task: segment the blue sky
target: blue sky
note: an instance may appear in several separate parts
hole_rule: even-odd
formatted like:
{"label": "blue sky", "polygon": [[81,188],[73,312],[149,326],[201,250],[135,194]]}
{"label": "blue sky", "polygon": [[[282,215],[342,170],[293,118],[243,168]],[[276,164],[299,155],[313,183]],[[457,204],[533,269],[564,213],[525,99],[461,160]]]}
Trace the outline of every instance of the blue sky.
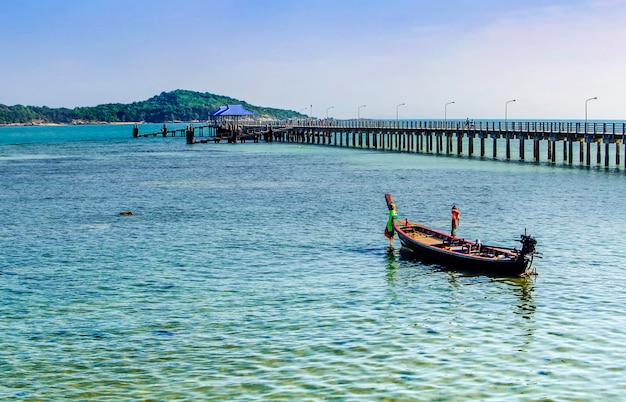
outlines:
{"label": "blue sky", "polygon": [[590,120],[626,119],[626,0],[389,0],[383,1],[331,0],[327,1],[247,0],[234,1],[192,0],[54,0],[4,1],[0,15],[0,103],[59,107],[91,106],[104,103],[141,101],[164,91],[185,89],[231,96],[256,105],[295,110],[321,117],[355,118],[360,109],[361,118],[393,118],[399,110],[399,118],[443,118],[446,106],[448,119],[481,118],[504,118],[506,101],[516,99],[507,105],[508,119],[584,119],[586,98],[599,97],[587,105]]}

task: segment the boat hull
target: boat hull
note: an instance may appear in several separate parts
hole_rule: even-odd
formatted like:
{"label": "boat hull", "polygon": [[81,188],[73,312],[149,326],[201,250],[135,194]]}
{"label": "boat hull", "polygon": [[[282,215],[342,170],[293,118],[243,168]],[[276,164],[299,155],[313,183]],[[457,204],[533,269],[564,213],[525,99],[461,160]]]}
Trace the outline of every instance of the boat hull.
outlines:
{"label": "boat hull", "polygon": [[471,242],[456,238],[413,223],[410,224],[411,230],[424,230],[442,242],[439,246],[434,246],[418,240],[406,230],[408,225],[395,220],[394,227],[403,247],[413,252],[415,256],[425,261],[435,262],[460,271],[479,273],[505,277],[519,276],[525,273],[530,264],[529,260],[522,256],[518,256],[511,251],[495,248],[491,248],[497,256],[477,255],[454,251],[453,247],[442,247],[441,244],[459,244],[469,247],[475,246],[476,242]]}

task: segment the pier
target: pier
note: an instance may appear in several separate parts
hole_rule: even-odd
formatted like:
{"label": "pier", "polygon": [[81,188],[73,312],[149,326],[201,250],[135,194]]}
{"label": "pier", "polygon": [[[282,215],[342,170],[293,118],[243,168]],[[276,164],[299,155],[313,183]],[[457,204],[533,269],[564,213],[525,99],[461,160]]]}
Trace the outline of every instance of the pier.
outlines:
{"label": "pier", "polygon": [[[267,124],[242,126],[234,124],[223,124],[207,123],[198,125],[191,124],[184,128],[169,130],[166,123],[158,132],[146,133],[140,133],[138,123],[133,128],[133,137],[137,138],[141,137],[145,138],[150,137],[185,137],[188,144],[213,142],[218,143],[225,141],[229,143],[245,142],[248,140],[255,142],[259,142],[262,136],[267,143],[272,141],[267,135]],[[199,141],[196,137],[200,137]]]}
{"label": "pier", "polygon": [[[622,163],[622,147],[625,143],[626,123],[538,122],[521,122],[483,121],[472,124],[460,121],[403,120],[296,120],[261,122],[243,125],[216,125],[212,123],[198,127],[189,126],[187,129],[172,131],[170,136],[176,136],[177,131],[186,136],[188,144],[226,140],[230,143],[253,141],[296,143],[412,153],[465,156],[504,160],[560,162],[566,165],[576,164],[581,166],[602,165],[607,169],[611,166],[620,167]],[[199,141],[195,139],[196,129],[202,138],[206,129],[207,139]],[[132,131],[135,137],[143,136],[135,132],[136,126]],[[171,132],[166,130],[164,136]]]}

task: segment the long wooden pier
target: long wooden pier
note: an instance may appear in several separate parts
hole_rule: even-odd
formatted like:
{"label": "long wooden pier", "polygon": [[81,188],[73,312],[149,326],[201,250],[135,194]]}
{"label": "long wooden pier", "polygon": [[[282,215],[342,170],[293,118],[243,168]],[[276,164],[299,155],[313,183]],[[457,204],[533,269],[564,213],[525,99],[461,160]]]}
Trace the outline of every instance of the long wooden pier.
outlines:
{"label": "long wooden pier", "polygon": [[[540,122],[522,122],[482,121],[474,124],[458,121],[397,120],[305,120],[260,122],[253,125],[222,127],[213,127],[214,131],[206,142],[227,139],[231,142],[243,142],[248,140],[270,142],[283,142],[415,153],[437,154],[524,161],[531,160],[535,162],[546,161],[555,164],[562,159],[563,164],[572,165],[591,166],[593,162],[606,168],[622,166],[622,145],[626,155],[626,123]],[[188,144],[195,143],[194,132],[188,128],[186,132]]]}

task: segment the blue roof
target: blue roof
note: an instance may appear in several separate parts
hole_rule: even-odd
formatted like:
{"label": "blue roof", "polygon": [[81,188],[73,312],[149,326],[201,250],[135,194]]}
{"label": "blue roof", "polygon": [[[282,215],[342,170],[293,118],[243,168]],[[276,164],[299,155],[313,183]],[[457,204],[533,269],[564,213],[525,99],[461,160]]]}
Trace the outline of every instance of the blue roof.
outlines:
{"label": "blue roof", "polygon": [[228,108],[225,106],[221,106],[218,110],[211,113],[209,114],[212,116],[218,116]]}
{"label": "blue roof", "polygon": [[221,106],[217,111],[210,113],[210,116],[236,116],[253,115],[253,113],[247,110],[241,105],[229,105],[225,106]]}

